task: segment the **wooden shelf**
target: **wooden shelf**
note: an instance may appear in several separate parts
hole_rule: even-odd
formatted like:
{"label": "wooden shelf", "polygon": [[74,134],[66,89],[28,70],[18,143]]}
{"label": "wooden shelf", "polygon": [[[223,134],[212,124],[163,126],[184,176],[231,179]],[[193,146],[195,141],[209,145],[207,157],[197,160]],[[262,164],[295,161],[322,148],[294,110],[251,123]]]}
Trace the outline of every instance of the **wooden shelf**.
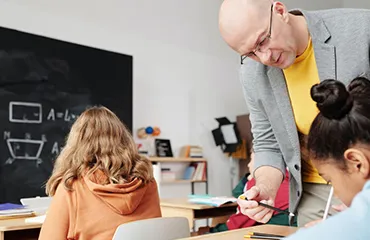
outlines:
{"label": "wooden shelf", "polygon": [[170,157],[149,157],[149,160],[152,162],[167,162],[171,163],[176,162],[206,162],[206,159],[204,158],[192,158]]}
{"label": "wooden shelf", "polygon": [[159,182],[161,183],[166,184],[170,184],[174,183],[172,184],[181,183],[190,183],[195,182],[193,183],[198,182],[208,182],[205,180],[184,180],[181,179],[177,180],[172,180],[166,181],[166,180]]}

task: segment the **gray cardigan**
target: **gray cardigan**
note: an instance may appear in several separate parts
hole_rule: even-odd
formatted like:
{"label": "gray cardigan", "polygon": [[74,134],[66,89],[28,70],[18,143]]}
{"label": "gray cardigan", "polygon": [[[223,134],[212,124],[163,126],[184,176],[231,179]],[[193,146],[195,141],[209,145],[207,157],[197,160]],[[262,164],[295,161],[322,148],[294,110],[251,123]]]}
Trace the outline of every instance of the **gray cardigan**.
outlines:
{"label": "gray cardigan", "polygon": [[[246,100],[249,107],[254,140],[253,145],[255,153],[255,168],[266,165],[278,168],[284,175],[287,166],[291,175],[290,182],[290,211],[296,212],[298,204],[302,195],[301,164],[300,149],[298,135],[284,75],[281,69],[267,66],[249,59],[241,67],[241,81]],[[312,11],[292,10],[293,14],[303,14],[307,21],[309,31],[312,39],[320,80],[331,79],[337,79],[347,84],[354,78],[361,75],[370,76],[369,52],[370,40],[370,10],[358,9],[333,9],[329,10]]]}

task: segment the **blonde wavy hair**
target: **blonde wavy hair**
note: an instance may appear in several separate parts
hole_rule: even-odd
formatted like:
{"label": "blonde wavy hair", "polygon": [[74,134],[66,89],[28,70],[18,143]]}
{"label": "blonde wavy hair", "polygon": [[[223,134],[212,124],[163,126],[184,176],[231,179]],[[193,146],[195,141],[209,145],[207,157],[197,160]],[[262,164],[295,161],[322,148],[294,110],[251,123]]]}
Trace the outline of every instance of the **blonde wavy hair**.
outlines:
{"label": "blonde wavy hair", "polygon": [[101,184],[118,183],[122,183],[127,182],[135,178],[141,179],[144,185],[153,179],[152,165],[149,160],[140,156],[135,143],[130,133],[117,116],[111,111],[104,107],[93,107],[84,111],[76,120],[72,126],[64,147],[56,160],[52,174],[46,185],[46,193],[51,196],[54,195],[59,184],[63,182],[66,189],[72,191],[72,185],[74,180],[81,179],[87,174],[91,174],[99,170],[103,172],[107,178],[106,182]]}

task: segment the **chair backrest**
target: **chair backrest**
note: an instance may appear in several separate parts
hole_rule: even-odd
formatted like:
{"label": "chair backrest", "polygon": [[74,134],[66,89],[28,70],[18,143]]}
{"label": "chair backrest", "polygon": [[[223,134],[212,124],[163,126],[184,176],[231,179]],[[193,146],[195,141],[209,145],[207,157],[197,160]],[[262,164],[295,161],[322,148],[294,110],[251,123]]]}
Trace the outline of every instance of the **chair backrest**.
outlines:
{"label": "chair backrest", "polygon": [[182,238],[190,237],[190,229],[188,220],[184,217],[162,217],[160,218],[155,218],[135,221],[127,223],[121,225],[117,228],[113,237],[113,240],[124,240],[128,239],[143,240],[155,239],[156,240],[172,240]]}

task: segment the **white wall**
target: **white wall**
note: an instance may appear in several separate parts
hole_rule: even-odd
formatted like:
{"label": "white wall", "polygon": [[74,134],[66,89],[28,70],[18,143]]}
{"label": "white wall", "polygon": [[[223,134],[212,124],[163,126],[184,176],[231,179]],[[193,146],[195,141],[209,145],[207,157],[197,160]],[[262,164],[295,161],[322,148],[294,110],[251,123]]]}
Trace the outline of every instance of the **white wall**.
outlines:
{"label": "white wall", "polygon": [[308,0],[310,1],[302,0],[282,0],[281,2],[285,3],[286,5],[289,9],[296,8],[301,8],[307,10],[316,10],[334,8],[338,8],[342,7],[342,1],[338,0],[327,0],[321,1],[323,0]]}
{"label": "white wall", "polygon": [[350,8],[365,8],[370,9],[370,1],[368,0],[343,0],[343,7]]}
{"label": "white wall", "polygon": [[[206,156],[209,160],[209,170],[210,192],[214,194],[231,194],[229,162],[214,145],[210,131],[217,126],[214,117],[228,116],[232,121],[236,116],[247,112],[238,79],[238,56],[229,49],[220,38],[217,26],[217,18],[219,6],[222,0],[164,0],[157,1],[149,0],[65,0],[61,1],[39,0],[28,1],[22,0],[12,0],[10,1],[0,1],[0,25],[7,27],[86,45],[133,55],[134,59],[134,129],[149,125],[156,125],[162,128],[162,137],[171,139],[175,154],[181,146],[187,144],[199,144],[204,146]],[[354,7],[369,7],[369,2],[365,0],[350,1],[322,0],[286,0],[288,8],[304,8],[309,10],[347,6]],[[164,187],[162,193],[164,197],[172,195],[187,196],[191,187],[187,185]]]}
{"label": "white wall", "polygon": [[[210,130],[217,126],[213,119],[224,115],[234,117],[247,111],[238,79],[238,56],[228,49],[219,36],[217,24],[218,10],[221,0],[163,0],[159,1],[147,0],[94,0],[65,0],[61,1],[39,0],[30,1],[14,0],[0,2],[0,25],[59,39],[133,55],[134,61],[134,129],[150,125],[160,126],[162,130],[162,137],[171,139],[175,152],[184,144],[203,144],[209,161],[210,192],[214,194],[230,194],[231,189],[228,170],[229,162],[214,145]],[[163,197],[175,195],[186,196],[190,190],[189,184],[173,186],[166,186],[161,189]],[[205,185],[199,184],[200,190]]]}

